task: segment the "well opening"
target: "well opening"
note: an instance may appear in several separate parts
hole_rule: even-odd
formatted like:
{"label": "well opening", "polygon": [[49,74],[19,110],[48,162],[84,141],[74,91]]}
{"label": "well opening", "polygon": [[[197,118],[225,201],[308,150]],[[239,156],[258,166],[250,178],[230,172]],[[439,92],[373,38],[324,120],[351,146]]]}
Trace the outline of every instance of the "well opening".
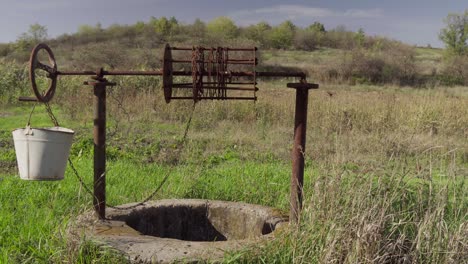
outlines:
{"label": "well opening", "polygon": [[216,241],[239,240],[262,236],[273,232],[275,228],[275,224],[270,222],[261,214],[259,214],[254,210],[240,206],[229,206],[225,204],[218,205],[196,204],[185,205],[180,203],[179,205],[161,205],[153,207],[146,207],[135,210],[125,215],[117,215],[111,218],[114,220],[124,221],[127,225],[144,235],[165,238],[170,238],[188,241]]}

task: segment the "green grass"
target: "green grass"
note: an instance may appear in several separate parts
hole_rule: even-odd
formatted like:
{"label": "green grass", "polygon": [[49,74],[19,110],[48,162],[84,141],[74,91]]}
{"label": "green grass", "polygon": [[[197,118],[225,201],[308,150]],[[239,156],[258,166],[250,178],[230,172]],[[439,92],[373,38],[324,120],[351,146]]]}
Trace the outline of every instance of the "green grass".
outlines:
{"label": "green grass", "polygon": [[280,65],[285,66],[307,68],[313,65],[329,61],[338,60],[344,54],[343,50],[328,48],[320,48],[317,50],[312,51],[284,50],[269,50],[261,52],[261,59],[262,65]]}
{"label": "green grass", "polygon": [[416,52],[415,60],[418,62],[418,66],[421,72],[422,73],[427,74],[431,74],[433,70],[434,71],[438,71],[442,70],[443,66],[443,58],[444,52],[442,49],[426,48],[419,47],[415,49],[415,54]]}

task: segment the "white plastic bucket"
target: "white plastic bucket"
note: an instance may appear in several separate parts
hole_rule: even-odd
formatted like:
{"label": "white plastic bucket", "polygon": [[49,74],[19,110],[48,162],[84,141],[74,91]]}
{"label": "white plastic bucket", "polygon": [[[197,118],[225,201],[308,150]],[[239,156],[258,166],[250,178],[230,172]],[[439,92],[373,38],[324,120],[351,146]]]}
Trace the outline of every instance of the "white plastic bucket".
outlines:
{"label": "white plastic bucket", "polygon": [[63,127],[39,128],[32,128],[28,127],[14,130],[13,135],[14,143],[18,166],[20,178],[26,180],[59,180],[63,179],[72,142],[74,131]]}

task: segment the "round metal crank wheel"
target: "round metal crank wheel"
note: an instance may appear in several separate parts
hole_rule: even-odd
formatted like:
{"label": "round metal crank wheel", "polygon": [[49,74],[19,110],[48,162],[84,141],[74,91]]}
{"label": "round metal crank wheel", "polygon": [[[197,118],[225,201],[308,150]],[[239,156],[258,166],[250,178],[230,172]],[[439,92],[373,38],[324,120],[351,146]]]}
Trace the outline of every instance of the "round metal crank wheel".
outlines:
{"label": "round metal crank wheel", "polygon": [[[29,73],[31,83],[33,91],[38,101],[43,102],[49,102],[53,97],[56,89],[57,79],[57,65],[52,51],[45,43],[41,43],[36,45],[32,51],[30,58]],[[35,69],[39,69],[47,72],[47,78],[51,79],[51,82],[48,88],[43,95],[41,94],[38,89],[36,82],[36,76]],[[41,63],[38,59],[38,52],[43,49],[48,53],[48,59],[51,66]]]}

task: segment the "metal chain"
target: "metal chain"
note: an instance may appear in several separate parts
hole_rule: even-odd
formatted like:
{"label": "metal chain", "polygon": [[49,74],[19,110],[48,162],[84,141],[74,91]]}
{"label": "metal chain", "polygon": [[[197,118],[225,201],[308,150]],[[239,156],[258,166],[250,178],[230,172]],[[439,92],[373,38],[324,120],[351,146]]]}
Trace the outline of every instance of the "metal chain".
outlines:
{"label": "metal chain", "polygon": [[[173,171],[178,162],[178,159],[177,162],[171,165],[168,172],[166,174],[163,179],[157,187],[150,195],[140,202],[137,203],[133,205],[124,207],[114,206],[107,204],[106,205],[107,207],[118,210],[125,210],[132,209],[144,204],[153,198],[159,191],[166,182]],[[186,142],[191,123],[192,122],[193,114],[195,111],[196,102],[194,102],[192,106],[191,112],[185,128],[182,140],[181,140],[177,146],[177,148],[181,147],[181,148],[185,147],[185,142]]]}
{"label": "metal chain", "polygon": [[48,102],[44,102],[44,104],[46,108],[46,110],[49,116],[54,124],[54,125],[58,127],[59,125],[59,124],[54,114],[53,113],[51,108]]}
{"label": "metal chain", "polygon": [[[117,107],[123,112],[129,122],[130,122],[130,115],[128,111],[124,108],[123,104],[123,100],[116,97],[116,96],[113,91],[115,90],[111,89],[107,89],[108,93],[113,100],[117,103]],[[122,87],[119,83],[119,88],[123,88]]]}
{"label": "metal chain", "polygon": [[31,118],[36,106],[36,104],[34,104],[28,118],[27,126],[30,126]]}
{"label": "metal chain", "polygon": [[193,47],[192,50],[192,72],[193,98],[195,102],[196,102],[202,98],[203,94],[203,83],[204,61],[204,52],[202,48],[200,47]]}
{"label": "metal chain", "polygon": [[[166,182],[173,171],[177,162],[171,165],[168,172],[166,174],[163,179],[154,191],[142,201],[130,206],[124,207],[115,206],[106,204],[107,207],[118,210],[125,210],[132,209],[144,204],[150,200],[156,195]],[[187,121],[182,140],[181,140],[177,146],[177,148],[183,148],[187,139],[188,134],[195,110],[196,103],[194,101],[192,107],[188,121]],[[68,157],[68,162],[73,172],[73,173],[87,193],[91,195],[94,199],[95,197],[94,192],[88,187],[84,181],[84,179],[80,176],[71,159]],[[49,104],[45,102],[46,109],[48,114],[55,126],[60,126]]]}

